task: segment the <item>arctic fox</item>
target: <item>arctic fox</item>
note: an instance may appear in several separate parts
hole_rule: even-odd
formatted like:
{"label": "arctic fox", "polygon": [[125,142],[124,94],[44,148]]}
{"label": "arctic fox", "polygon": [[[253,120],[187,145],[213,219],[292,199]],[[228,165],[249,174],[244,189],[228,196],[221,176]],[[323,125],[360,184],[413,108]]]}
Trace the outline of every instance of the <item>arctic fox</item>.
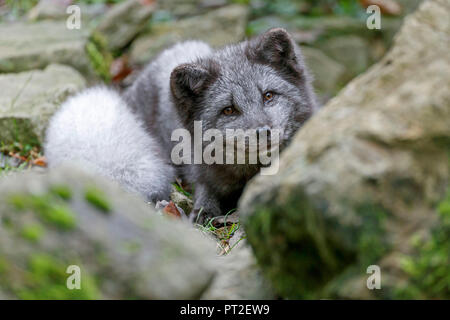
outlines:
{"label": "arctic fox", "polygon": [[129,191],[140,194],[152,202],[169,199],[171,184],[174,180],[174,167],[164,162],[159,146],[144,128],[142,121],[135,116],[122,98],[114,90],[103,87],[96,87],[84,91],[66,101],[51,119],[46,134],[44,149],[50,168],[67,161],[79,163],[103,176],[110,178],[118,182]]}
{"label": "arctic fox", "polygon": [[[197,41],[190,41],[178,44],[162,52],[154,61],[149,64],[133,84],[125,93],[124,97],[134,111],[145,123],[146,128],[157,141],[165,152],[166,160],[170,161],[171,151],[175,143],[171,139],[172,132],[179,128],[185,128],[193,134],[194,121],[202,120],[203,130],[216,129],[226,135],[226,129],[252,129],[270,131],[276,128],[281,131],[279,145],[280,149],[285,147],[294,134],[313,113],[317,108],[316,98],[311,84],[312,80],[304,63],[300,49],[284,29],[277,28],[270,30],[254,39],[220,49],[215,51],[205,43]],[[236,207],[237,201],[247,181],[262,169],[259,164],[192,164],[179,167],[178,174],[195,186],[193,215],[204,213],[206,217],[218,216]]]}

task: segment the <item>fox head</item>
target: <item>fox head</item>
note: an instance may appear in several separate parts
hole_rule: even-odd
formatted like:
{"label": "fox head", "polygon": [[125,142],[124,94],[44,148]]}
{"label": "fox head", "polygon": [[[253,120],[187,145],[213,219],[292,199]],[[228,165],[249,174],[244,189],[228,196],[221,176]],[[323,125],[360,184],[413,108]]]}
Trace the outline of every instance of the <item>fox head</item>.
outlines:
{"label": "fox head", "polygon": [[265,131],[278,130],[280,147],[286,144],[297,130],[310,117],[317,107],[309,74],[304,63],[300,49],[284,29],[272,29],[253,39],[236,45],[228,46],[194,62],[178,66],[171,73],[170,86],[173,101],[185,127],[192,132],[194,120],[202,120],[203,130],[216,129],[225,135],[226,129],[235,129]]}

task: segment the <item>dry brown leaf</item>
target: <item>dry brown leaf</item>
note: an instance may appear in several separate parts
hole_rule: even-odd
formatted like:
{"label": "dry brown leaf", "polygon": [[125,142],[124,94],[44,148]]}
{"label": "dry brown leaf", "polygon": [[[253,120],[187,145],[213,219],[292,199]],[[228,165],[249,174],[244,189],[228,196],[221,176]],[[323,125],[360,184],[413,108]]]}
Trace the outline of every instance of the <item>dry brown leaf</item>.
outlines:
{"label": "dry brown leaf", "polygon": [[47,167],[47,161],[45,157],[43,156],[41,157],[39,157],[33,160],[32,164],[37,166],[46,167]]}
{"label": "dry brown leaf", "polygon": [[9,152],[9,156],[20,160],[24,162],[28,161],[27,160],[27,158],[18,154],[11,152]]}
{"label": "dry brown leaf", "polygon": [[179,219],[181,218],[181,214],[176,206],[173,201],[170,201],[169,203],[162,211],[168,216]]}
{"label": "dry brown leaf", "polygon": [[119,82],[126,78],[132,71],[128,64],[128,57],[124,55],[113,61],[110,67],[110,73],[112,77],[113,82]]}

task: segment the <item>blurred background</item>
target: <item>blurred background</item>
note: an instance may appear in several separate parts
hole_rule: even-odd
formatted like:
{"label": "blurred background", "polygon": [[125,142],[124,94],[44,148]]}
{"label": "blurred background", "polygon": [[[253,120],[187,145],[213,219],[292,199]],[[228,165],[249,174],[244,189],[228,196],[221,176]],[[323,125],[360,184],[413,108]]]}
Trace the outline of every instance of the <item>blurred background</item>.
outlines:
{"label": "blurred background", "polygon": [[[87,86],[103,83],[122,89],[130,85],[144,65],[163,49],[179,41],[190,39],[201,39],[216,47],[238,42],[261,33],[272,27],[282,27],[287,29],[302,48],[307,63],[315,78],[314,85],[321,103],[325,103],[331,98],[353,78],[366,70],[386,53],[405,16],[419,6],[420,0],[316,0],[166,0],[162,1],[150,0],[0,0],[0,86],[4,89],[0,98],[0,169],[4,172],[23,166],[46,165],[40,148],[49,117],[68,96]],[[380,30],[368,30],[366,22],[369,16],[365,9],[374,3],[380,7],[382,15]]]}
{"label": "blurred background", "polygon": [[[81,64],[79,52],[70,52],[69,48],[62,54],[61,49],[55,50],[56,57],[49,57],[41,64],[27,62],[25,52],[20,59],[20,64],[13,68],[4,66],[8,61],[8,56],[2,54],[7,41],[0,45],[0,72],[13,72],[25,70],[29,66],[42,68],[49,62],[69,63],[84,74],[88,79],[92,79],[92,68],[95,76],[99,76],[103,81],[126,85],[134,79],[128,75],[137,70],[162,49],[178,41],[189,39],[200,39],[218,47],[254,36],[272,27],[282,27],[290,31],[297,42],[303,46],[306,59],[316,78],[315,86],[323,103],[335,95],[348,81],[365,70],[384,55],[390,46],[393,37],[401,25],[403,17],[417,7],[421,0],[338,0],[167,0],[162,1],[150,0],[0,0],[0,27],[9,39],[13,39],[18,46],[32,50],[35,42],[52,42],[48,44],[59,46],[57,37],[62,42],[88,37],[94,45],[88,45],[87,53],[90,66]],[[57,30],[65,28],[59,23],[42,23],[67,19],[66,7],[73,4],[78,5],[81,10],[82,27],[77,38],[77,31]],[[372,4],[380,5],[382,13],[382,30],[369,30],[366,25],[368,14],[365,9]],[[35,28],[7,30],[4,25],[12,22],[33,23]],[[43,46],[42,50],[47,53],[51,48]],[[31,43],[26,43],[20,39],[25,38]],[[33,59],[37,55],[28,55]]]}

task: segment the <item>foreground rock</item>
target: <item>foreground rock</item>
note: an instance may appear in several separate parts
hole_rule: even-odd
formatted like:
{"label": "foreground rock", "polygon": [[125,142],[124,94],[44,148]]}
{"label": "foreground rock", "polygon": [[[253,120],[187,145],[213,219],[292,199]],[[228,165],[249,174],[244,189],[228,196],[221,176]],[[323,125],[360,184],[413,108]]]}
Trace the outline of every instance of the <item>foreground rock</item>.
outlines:
{"label": "foreground rock", "polygon": [[[450,270],[450,195],[445,198],[450,179],[449,155],[450,147],[450,57],[448,53],[450,49],[450,4],[444,0],[427,0],[415,14],[407,18],[391,52],[369,71],[352,82],[314,117],[296,136],[292,144],[281,157],[280,172],[274,176],[259,176],[248,186],[240,203],[240,211],[244,216],[247,235],[260,265],[279,293],[284,297],[305,298],[450,298],[449,278]],[[369,290],[367,268],[371,265],[378,265],[381,271],[381,290]]]}
{"label": "foreground rock", "polygon": [[227,255],[218,257],[218,272],[211,285],[205,292],[201,298],[208,300],[251,300],[274,299],[275,297],[269,282],[263,276],[250,247],[247,245],[246,241],[240,241]]}
{"label": "foreground rock", "polygon": [[131,54],[131,61],[136,64],[144,64],[148,61],[163,49],[177,42],[191,39],[202,40],[213,46],[220,46],[241,41],[245,35],[245,28],[248,12],[247,7],[239,5],[230,5],[207,13],[201,16],[185,18],[176,22],[159,23],[152,27],[151,32],[147,35],[143,35],[133,42]]}
{"label": "foreground rock", "polygon": [[[209,285],[215,273],[214,261],[215,249],[211,242],[194,229],[175,220],[170,220],[156,214],[144,201],[126,193],[110,182],[88,174],[73,167],[65,167],[45,173],[29,172],[10,176],[0,179],[0,297],[27,299],[128,299],[132,298],[155,299],[197,299]],[[70,264],[81,267],[81,290],[68,290],[65,281],[74,271],[65,273]]]}
{"label": "foreground rock", "polygon": [[89,28],[85,27],[78,29],[71,30],[66,27],[66,20],[60,20],[58,21],[41,21],[34,23],[20,23],[2,24],[0,38],[0,73],[17,72],[43,68],[50,64],[55,63],[68,64],[84,74],[93,74],[89,59],[86,53],[85,48],[89,35]]}
{"label": "foreground rock", "polygon": [[85,81],[79,73],[70,67],[61,65],[50,65],[44,70],[36,70],[14,74],[4,74],[0,75],[0,86],[2,89],[2,94],[0,97],[0,141],[5,144],[16,142],[35,145],[43,141],[44,133],[50,117],[59,107],[62,102],[70,95],[82,89],[85,85]]}

